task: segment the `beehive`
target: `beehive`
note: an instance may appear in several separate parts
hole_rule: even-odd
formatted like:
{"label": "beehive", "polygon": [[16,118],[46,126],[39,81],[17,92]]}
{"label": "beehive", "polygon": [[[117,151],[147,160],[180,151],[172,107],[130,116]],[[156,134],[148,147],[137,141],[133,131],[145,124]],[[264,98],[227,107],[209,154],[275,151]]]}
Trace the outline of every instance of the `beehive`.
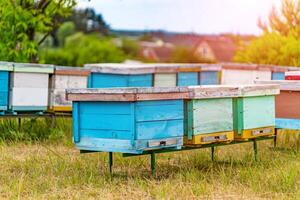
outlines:
{"label": "beehive", "polygon": [[88,88],[100,88],[123,87],[153,87],[153,79],[154,67],[150,65],[145,65],[139,64],[141,65],[134,64],[130,65],[126,64],[88,64],[84,67],[91,71],[88,81]]}
{"label": "beehive", "polygon": [[10,76],[10,72],[13,71],[13,65],[12,63],[4,62],[0,62],[0,113],[4,113],[4,111],[7,111],[9,104],[9,86]]}
{"label": "beehive", "polygon": [[62,67],[56,66],[55,69],[54,73],[50,78],[50,85],[49,106],[49,110],[52,111],[72,111],[72,102],[66,100],[65,93],[66,89],[77,88],[87,88],[87,80],[88,76],[90,73],[90,71],[82,68],[76,67]]}
{"label": "beehive", "polygon": [[182,147],[183,141],[184,112],[183,99],[189,96],[188,90],[184,88],[117,88],[115,89],[96,89],[68,90],[67,94],[68,100],[73,100],[73,137],[76,147],[81,150],[92,151],[102,151],[140,154],[146,151],[156,149],[173,148],[177,149]]}
{"label": "beehive", "polygon": [[177,79],[178,65],[162,64],[158,64],[155,66],[154,83],[154,87],[175,87],[177,84]]}
{"label": "beehive", "polygon": [[192,64],[179,64],[177,68],[178,73],[177,74],[177,86],[192,86],[199,85],[199,73],[201,69],[201,67],[200,65]]}
{"label": "beehive", "polygon": [[233,124],[233,107],[232,109],[233,101],[233,97],[237,97],[239,93],[239,87],[221,86],[203,86],[201,87],[189,87],[192,98],[191,100],[186,100],[185,106],[186,106],[185,132],[185,136],[184,145],[198,145],[222,142],[229,142],[234,139]]}
{"label": "beehive", "polygon": [[291,129],[299,130],[300,128],[300,81],[294,80],[283,80],[279,81],[260,81],[256,83],[263,84],[276,84],[280,85],[280,94],[275,97],[276,117],[276,127],[278,128]]}
{"label": "beehive", "polygon": [[283,79],[288,80],[300,80],[300,71],[288,71],[290,72],[285,72],[285,78]]}
{"label": "beehive", "polygon": [[240,97],[233,99],[233,121],[235,136],[235,140],[243,140],[263,136],[274,135],[275,119],[275,95],[279,94],[279,89],[278,85],[256,85],[254,86],[241,86],[240,91]]}
{"label": "beehive", "polygon": [[219,65],[204,65],[202,66],[201,67],[201,71],[199,77],[199,84],[202,85],[216,85],[220,84],[220,80],[221,66]]}
{"label": "beehive", "polygon": [[222,67],[222,79],[221,83],[226,85],[237,84],[252,84],[257,80],[271,80],[272,74],[270,69],[266,67],[260,67],[257,65],[251,64],[253,65],[247,64],[233,64],[229,63],[231,64],[223,64]]}
{"label": "beehive", "polygon": [[17,112],[24,111],[43,111],[47,110],[48,106],[49,82],[49,74],[52,74],[54,71],[54,67],[50,65],[29,64],[19,63],[14,63],[14,69],[11,74],[11,78],[10,91],[11,89],[10,98],[10,109]]}

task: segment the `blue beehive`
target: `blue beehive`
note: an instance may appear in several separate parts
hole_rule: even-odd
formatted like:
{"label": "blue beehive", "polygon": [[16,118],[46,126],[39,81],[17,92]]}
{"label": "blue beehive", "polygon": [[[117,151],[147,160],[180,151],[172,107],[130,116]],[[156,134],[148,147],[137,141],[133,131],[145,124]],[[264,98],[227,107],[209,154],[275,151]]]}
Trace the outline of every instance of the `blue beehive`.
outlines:
{"label": "blue beehive", "polygon": [[13,71],[13,65],[12,63],[4,62],[0,62],[0,113],[2,113],[2,114],[8,109],[9,103],[9,96],[10,72]]}
{"label": "blue beehive", "polygon": [[140,65],[136,65],[114,64],[88,64],[84,67],[91,70],[88,82],[88,88],[100,88],[123,87],[151,87],[153,84],[153,79],[154,67],[150,66]]}
{"label": "blue beehive", "polygon": [[81,150],[90,151],[98,151],[127,153],[140,154],[146,151],[156,149],[171,148],[180,149],[183,143],[184,110],[183,99],[189,96],[187,88],[154,88],[127,88],[105,89],[81,89],[67,91],[67,99],[73,101],[73,137],[76,147]]}
{"label": "blue beehive", "polygon": [[206,65],[201,67],[201,71],[199,77],[199,84],[202,85],[216,85],[220,84],[220,78],[221,66],[217,65]]}

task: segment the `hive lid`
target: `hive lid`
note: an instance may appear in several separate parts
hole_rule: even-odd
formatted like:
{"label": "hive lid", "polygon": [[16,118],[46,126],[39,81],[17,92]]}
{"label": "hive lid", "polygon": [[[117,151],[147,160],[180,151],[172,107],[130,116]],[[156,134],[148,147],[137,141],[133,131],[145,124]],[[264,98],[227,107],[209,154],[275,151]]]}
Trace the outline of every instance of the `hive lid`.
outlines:
{"label": "hive lid", "polygon": [[240,93],[239,96],[241,97],[258,96],[259,96],[278,95],[280,92],[280,88],[278,84],[259,84],[255,85],[245,85],[239,86]]}
{"label": "hive lid", "polygon": [[52,74],[54,71],[54,65],[42,64],[24,63],[14,63],[14,71],[17,72],[23,72],[40,73],[45,73]]}
{"label": "hive lid", "polygon": [[294,91],[300,91],[300,81],[294,80],[272,80],[268,81],[255,81],[256,84],[276,84],[280,86],[280,90],[287,91],[285,90]]}
{"label": "hive lid", "polygon": [[0,71],[13,71],[13,63],[11,62],[0,62]]}
{"label": "hive lid", "polygon": [[103,64],[99,63],[101,64],[88,64],[84,65],[85,69],[89,69],[92,72],[104,73],[119,74],[151,74],[155,72],[155,65],[149,64],[121,64],[107,63]]}
{"label": "hive lid", "polygon": [[201,67],[201,71],[221,71],[222,69],[222,65],[218,64],[202,64]]}
{"label": "hive lid", "polygon": [[55,66],[55,69],[54,74],[58,75],[62,75],[79,76],[88,76],[90,74],[90,70],[88,69],[86,69],[82,67],[78,67],[62,66]]}
{"label": "hive lid", "polygon": [[168,100],[181,99],[185,99],[189,98],[189,91],[187,87],[161,87],[163,88],[155,87],[149,87],[145,88],[121,88],[99,89],[71,89],[67,90],[67,99],[74,101],[134,101],[155,100]]}
{"label": "hive lid", "polygon": [[219,98],[223,98],[238,97],[240,93],[239,87],[238,86],[218,85],[209,85],[205,86],[189,86],[188,88],[190,92],[190,97],[193,99],[202,99]]}
{"label": "hive lid", "polygon": [[238,63],[223,63],[221,64],[223,69],[227,69],[240,70],[258,70],[258,65],[256,64],[239,63]]}

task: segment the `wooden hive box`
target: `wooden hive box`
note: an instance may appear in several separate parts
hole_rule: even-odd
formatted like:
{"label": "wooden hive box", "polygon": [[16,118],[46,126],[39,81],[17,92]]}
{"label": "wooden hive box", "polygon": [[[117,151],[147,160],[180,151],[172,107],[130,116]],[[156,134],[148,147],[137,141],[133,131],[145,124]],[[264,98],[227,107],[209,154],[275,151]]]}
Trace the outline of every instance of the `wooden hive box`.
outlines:
{"label": "wooden hive box", "polygon": [[285,78],[282,80],[300,80],[300,71],[287,71],[289,72],[285,72]]}
{"label": "wooden hive box", "polygon": [[10,91],[11,89],[10,98],[10,109],[17,112],[26,111],[46,111],[48,107],[49,81],[49,74],[52,74],[54,71],[54,67],[51,65],[29,64],[21,63],[14,63],[14,69],[11,74],[11,78]]}
{"label": "wooden hive box", "polygon": [[272,78],[270,79],[275,80],[285,80],[285,72],[289,70],[288,69],[287,67],[279,66],[272,66]]}
{"label": "wooden hive box", "polygon": [[208,64],[206,65],[201,66],[201,71],[199,77],[199,81],[200,85],[219,85],[220,83],[221,69],[222,69],[221,65],[210,64],[209,66]]}
{"label": "wooden hive box", "polygon": [[280,85],[280,94],[275,97],[276,115],[276,120],[275,125],[276,123],[276,128],[289,129],[299,130],[300,128],[300,81],[294,80],[280,80],[282,81],[277,80],[279,81],[260,81],[256,83],[261,84],[276,84]]}
{"label": "wooden hive box", "polygon": [[177,71],[178,71],[177,76],[177,86],[192,86],[199,85],[199,73],[201,69],[201,65],[197,64],[178,64]]}
{"label": "wooden hive box", "polygon": [[153,87],[153,80],[154,66],[150,65],[134,64],[130,65],[126,64],[88,64],[84,67],[91,71],[88,81],[88,88],[101,88],[124,87]]}
{"label": "wooden hive box", "polygon": [[66,89],[87,88],[87,80],[90,73],[90,71],[89,70],[78,67],[66,67],[56,66],[55,69],[54,73],[50,78],[49,110],[51,111],[66,112],[72,111],[72,102],[66,100],[66,95],[65,93]]}
{"label": "wooden hive box", "polygon": [[270,69],[265,67],[259,67],[258,65],[252,64],[245,64],[225,63],[227,64],[222,64],[222,79],[221,83],[227,85],[244,84],[254,84],[254,81],[263,80],[271,80],[272,74]]}
{"label": "wooden hive box", "polygon": [[240,86],[240,92],[239,97],[233,99],[233,121],[235,136],[235,140],[245,140],[258,137],[265,136],[274,135],[275,119],[275,95],[279,94],[279,85],[252,85],[250,86]]}
{"label": "wooden hive box", "polygon": [[8,110],[9,102],[9,96],[10,90],[9,91],[10,78],[10,74],[12,70],[13,72],[13,65],[12,63],[4,62],[0,62],[0,114],[4,114],[4,112]]}
{"label": "wooden hive box", "polygon": [[154,78],[154,87],[175,87],[177,84],[177,76],[178,68],[179,68],[178,64],[156,64]]}
{"label": "wooden hive box", "polygon": [[233,126],[233,107],[232,109],[233,101],[233,97],[238,97],[239,88],[231,86],[204,86],[200,87],[189,87],[191,94],[192,100],[186,100],[185,107],[186,107],[185,130],[185,135],[184,144],[189,146],[190,145],[201,145],[205,144],[225,142],[229,142],[233,141],[234,137]]}
{"label": "wooden hive box", "polygon": [[187,88],[153,88],[127,88],[105,89],[81,89],[67,91],[67,99],[73,101],[73,137],[76,147],[81,150],[90,151],[96,151],[115,152],[139,154],[149,150],[171,148],[180,149],[183,143],[184,113],[184,106],[183,99],[188,98],[189,94]]}

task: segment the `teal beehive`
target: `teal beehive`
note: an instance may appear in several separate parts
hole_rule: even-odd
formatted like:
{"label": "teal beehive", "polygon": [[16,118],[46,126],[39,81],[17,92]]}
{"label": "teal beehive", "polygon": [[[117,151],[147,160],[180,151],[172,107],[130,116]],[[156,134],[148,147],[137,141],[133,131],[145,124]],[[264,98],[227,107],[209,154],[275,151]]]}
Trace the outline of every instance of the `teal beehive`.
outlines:
{"label": "teal beehive", "polygon": [[190,97],[187,88],[118,88],[114,89],[99,89],[67,90],[67,99],[73,101],[73,139],[75,144],[78,149],[86,151],[98,151],[128,153],[139,154],[149,150],[171,148],[180,149],[183,143],[184,109],[184,99]]}
{"label": "teal beehive", "polygon": [[4,112],[8,110],[9,102],[10,90],[9,92],[10,76],[10,72],[13,71],[13,64],[8,62],[0,62],[0,113],[3,114],[4,114]]}

